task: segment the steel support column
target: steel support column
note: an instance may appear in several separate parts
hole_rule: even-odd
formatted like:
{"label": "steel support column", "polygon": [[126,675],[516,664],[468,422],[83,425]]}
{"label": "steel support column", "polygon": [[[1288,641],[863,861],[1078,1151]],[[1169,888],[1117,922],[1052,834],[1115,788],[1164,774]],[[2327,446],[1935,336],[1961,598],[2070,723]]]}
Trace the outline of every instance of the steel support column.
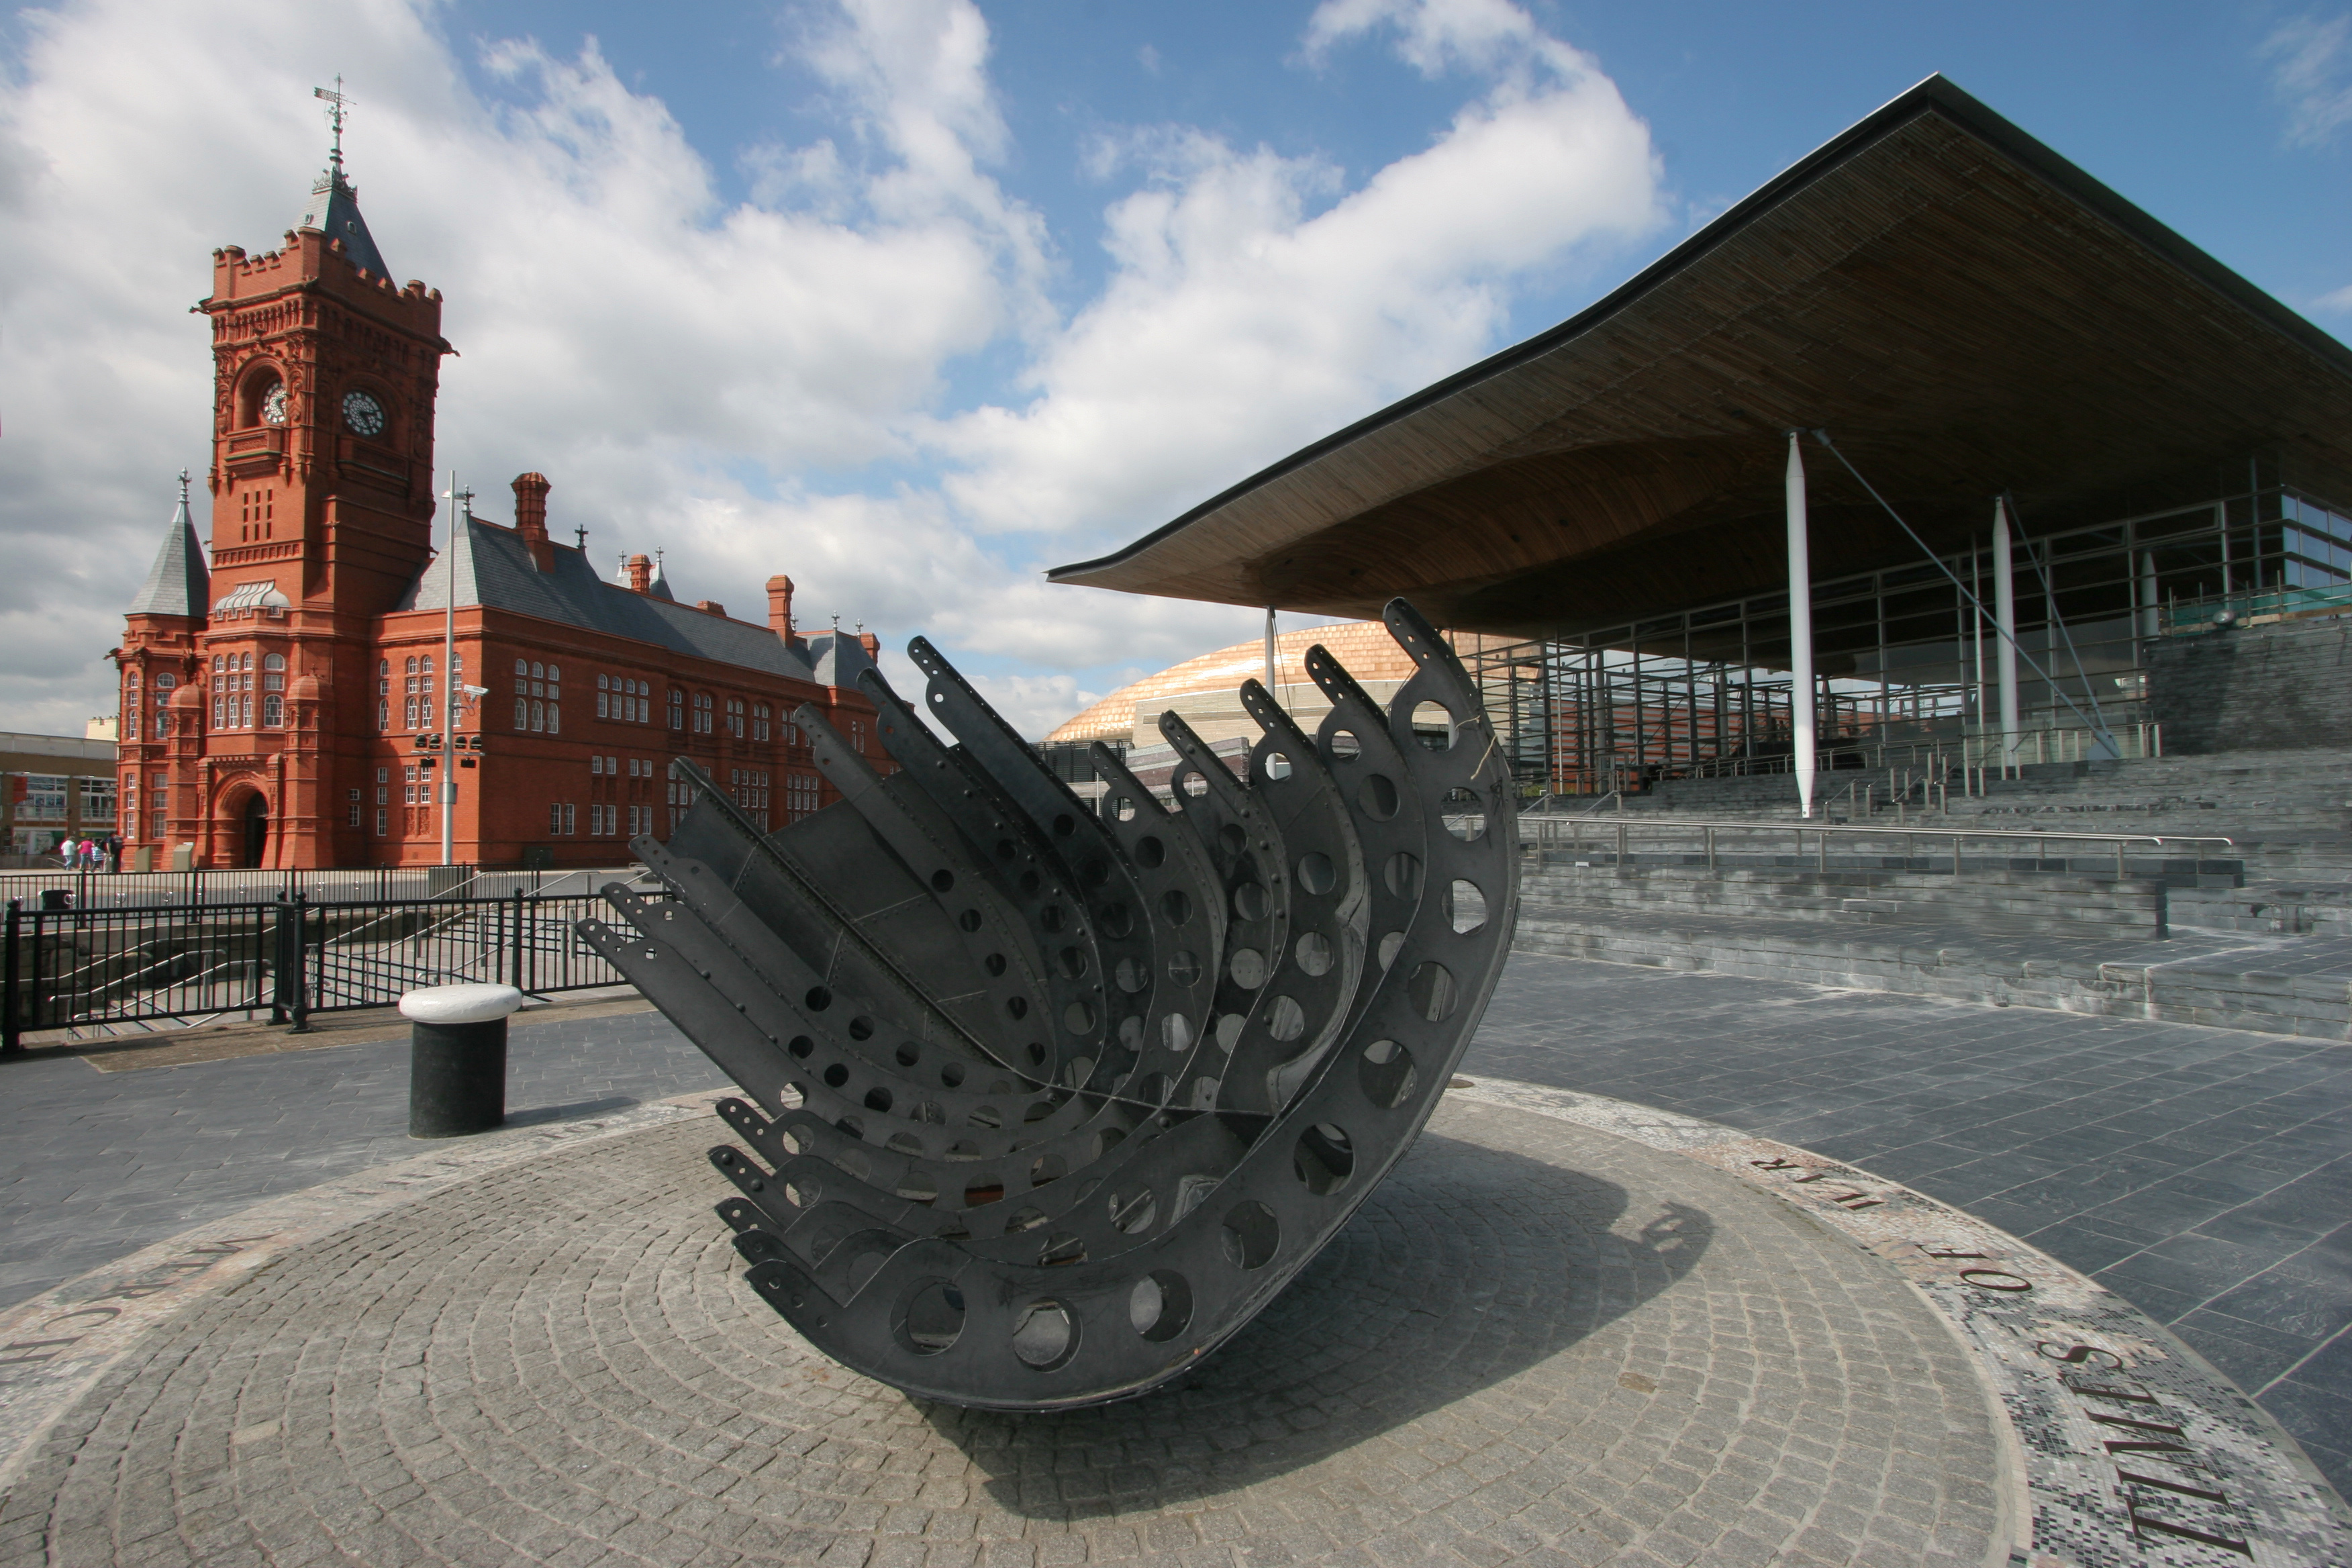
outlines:
{"label": "steel support column", "polygon": [[1800,445],[1801,432],[1790,432],[1785,480],[1789,567],[1789,621],[1791,648],[1791,723],[1794,763],[1802,816],[1812,816],[1816,763],[1816,702],[1810,596],[1807,493]]}
{"label": "steel support column", "polygon": [[1992,532],[1999,717],[2002,734],[2001,757],[2004,768],[2016,764],[2020,729],[2015,602],[2010,519],[2005,500],[1996,500]]}

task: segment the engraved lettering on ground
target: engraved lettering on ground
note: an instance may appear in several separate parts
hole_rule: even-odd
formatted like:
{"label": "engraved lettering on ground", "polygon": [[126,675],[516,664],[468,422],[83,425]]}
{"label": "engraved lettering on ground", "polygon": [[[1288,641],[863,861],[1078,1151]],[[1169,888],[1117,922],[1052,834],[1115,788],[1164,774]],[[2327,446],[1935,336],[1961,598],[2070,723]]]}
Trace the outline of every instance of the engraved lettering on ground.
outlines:
{"label": "engraved lettering on ground", "polygon": [[[114,1300],[137,1300],[161,1293],[211,1268],[224,1258],[244,1251],[247,1247],[274,1238],[270,1235],[230,1238],[193,1246],[185,1254],[158,1263],[143,1273],[91,1296],[93,1303]],[[121,1314],[122,1308],[91,1305],[63,1310],[42,1320],[39,1327],[47,1328],[78,1319],[96,1318],[99,1321],[64,1337],[21,1340],[0,1345],[0,1386],[6,1386],[13,1370],[37,1366],[57,1359],[104,1324]]]}
{"label": "engraved lettering on ground", "polygon": [[[1818,1169],[1806,1167],[1780,1156],[1769,1160],[1752,1160],[1748,1163],[1760,1170],[1777,1173],[1798,1171],[1804,1173],[1789,1178],[1789,1185],[1803,1185],[1832,1179],[1852,1184],[1856,1179],[1853,1173],[1843,1168]],[[1882,1206],[1884,1200],[1872,1195],[1866,1189],[1852,1187],[1843,1192],[1823,1191],[1816,1194],[1851,1212]]]}
{"label": "engraved lettering on ground", "polygon": [[[2156,1545],[2150,1535],[2199,1542],[2252,1560],[2251,1539],[2256,1533],[2243,1510],[2235,1505],[2189,1440],[2183,1423],[2164,1418],[2169,1413],[2157,1394],[2129,1384],[2124,1359],[2114,1352],[2079,1342],[2063,1348],[2044,1341],[2034,1345],[2037,1354],[2079,1370],[2059,1377],[2059,1384],[2075,1397],[2088,1421],[2116,1435],[2097,1439],[2116,1470],[2117,1493],[2136,1540]],[[2183,1472],[2172,1477],[2147,1473],[2159,1465]]]}

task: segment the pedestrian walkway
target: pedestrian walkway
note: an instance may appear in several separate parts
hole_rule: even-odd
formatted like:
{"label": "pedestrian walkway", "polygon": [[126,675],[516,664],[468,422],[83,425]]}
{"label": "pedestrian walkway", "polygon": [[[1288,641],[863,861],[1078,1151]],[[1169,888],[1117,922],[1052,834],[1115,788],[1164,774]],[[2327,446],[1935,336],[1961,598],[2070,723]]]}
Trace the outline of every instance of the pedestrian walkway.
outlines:
{"label": "pedestrian walkway", "polygon": [[1716,1121],[1844,1161],[1964,1209],[2099,1280],[2174,1331],[2262,1403],[2344,1491],[2352,1485],[2352,1053],[2347,1043],[1921,998],[1521,954],[1516,954],[1465,1064],[1465,1069],[1602,1094]]}

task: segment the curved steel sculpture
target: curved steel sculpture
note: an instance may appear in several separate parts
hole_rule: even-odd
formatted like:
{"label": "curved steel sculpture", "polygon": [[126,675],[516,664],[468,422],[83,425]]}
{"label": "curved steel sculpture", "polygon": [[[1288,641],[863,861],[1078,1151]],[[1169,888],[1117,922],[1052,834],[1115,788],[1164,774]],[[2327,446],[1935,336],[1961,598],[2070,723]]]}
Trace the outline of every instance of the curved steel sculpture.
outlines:
{"label": "curved steel sculpture", "polygon": [[942,742],[874,672],[863,679],[896,771],[884,776],[806,708],[796,716],[839,803],[764,834],[709,784],[668,841],[633,846],[673,896],[651,901],[616,885],[604,891],[624,923],[582,922],[581,932],[730,1074],[752,1102],[723,1100],[719,1112],[744,1144],[710,1152],[737,1194],[719,1205],[758,1292],[812,1342],[851,1368],[928,1399],[996,1409],[1053,1410],[1131,1396],[1171,1377],[1245,1324],[1346,1221],[1419,1133],[1477,1023],[1509,949],[1517,874],[1513,795],[1475,689],[1439,636],[1401,599],[1384,619],[1418,668],[1383,711],[1320,646],[1306,663],[1333,708],[1311,738],[1253,680],[1241,698],[1263,732],[1240,779],[1173,713],[1159,721],[1179,760],[1166,805],[1099,745],[1093,757],[1110,785],[1097,812],[1086,806],[923,639],[910,645]]}

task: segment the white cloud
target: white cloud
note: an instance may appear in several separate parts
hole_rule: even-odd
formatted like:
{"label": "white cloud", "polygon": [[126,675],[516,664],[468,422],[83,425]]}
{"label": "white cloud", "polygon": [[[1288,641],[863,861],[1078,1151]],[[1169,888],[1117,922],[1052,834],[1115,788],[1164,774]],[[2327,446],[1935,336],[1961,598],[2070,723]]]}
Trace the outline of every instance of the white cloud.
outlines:
{"label": "white cloud", "polygon": [[[1656,171],[1646,132],[1596,68],[1509,5],[1360,6],[1360,23],[1318,15],[1308,42],[1326,54],[1377,26],[1415,68],[1475,72],[1474,97],[1426,150],[1364,175],[1166,126],[1118,140],[1107,162],[1133,184],[1105,214],[1110,280],[1065,321],[1046,296],[1057,238],[996,174],[1013,151],[989,79],[987,27],[969,0],[849,0],[791,47],[820,75],[831,120],[819,138],[729,150],[753,195],[732,205],[664,103],[628,88],[593,46],[568,58],[529,40],[452,43],[429,0],[251,0],[235,30],[172,0],[70,0],[21,16],[22,46],[0,88],[0,700],[11,728],[72,731],[112,700],[106,650],[170,514],[174,471],[205,467],[211,382],[205,322],[185,309],[207,290],[214,246],[270,247],[299,210],[324,143],[310,88],[358,59],[349,156],[375,237],[396,271],[446,291],[445,330],[463,355],[444,364],[438,451],[503,516],[503,478],[530,468],[550,474],[558,537],[584,521],[593,559],[662,545],[679,591],[760,620],[764,578],[789,572],[805,624],[862,620],[894,642],[924,629],[1038,733],[1085,703],[1110,664],[1150,668],[1254,634],[1253,611],[1047,587],[1039,568],[1119,543],[1289,449],[1495,347],[1517,280],[1657,220]],[[959,360],[1010,342],[1027,368],[974,405],[944,402]],[[486,99],[468,85],[461,51],[480,48],[499,91]]]}
{"label": "white cloud", "polygon": [[2318,298],[2315,302],[2316,307],[2325,310],[2352,312],[2352,285],[2348,285]]}
{"label": "white cloud", "polygon": [[2326,18],[2308,14],[2283,24],[2261,45],[2260,55],[2273,62],[2273,89],[2287,110],[2286,141],[2292,145],[2320,146],[2329,142],[2352,118],[2352,12]]}
{"label": "white cloud", "polygon": [[1096,172],[1139,163],[1146,184],[1106,214],[1114,272],[1103,294],[1034,360],[1025,405],[987,406],[943,423],[932,438],[961,462],[946,490],[983,529],[1124,532],[1162,520],[1299,446],[1491,350],[1506,319],[1515,279],[1592,242],[1630,238],[1661,221],[1657,163],[1645,127],[1583,55],[1542,34],[1521,10],[1487,0],[1418,5],[1332,0],[1310,23],[1309,45],[1318,54],[1379,22],[1397,25],[1400,54],[1423,69],[1456,65],[1485,74],[1489,85],[1428,148],[1380,170],[1349,193],[1341,171],[1324,160],[1243,150],[1189,128],[1161,128],[1100,149]]}

